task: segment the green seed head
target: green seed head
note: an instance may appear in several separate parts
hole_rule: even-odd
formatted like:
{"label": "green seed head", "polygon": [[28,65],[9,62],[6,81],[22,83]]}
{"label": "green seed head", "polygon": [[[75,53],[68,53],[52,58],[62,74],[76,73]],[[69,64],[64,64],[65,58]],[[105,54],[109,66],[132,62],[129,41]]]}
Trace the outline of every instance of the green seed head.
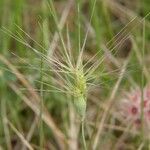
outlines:
{"label": "green seed head", "polygon": [[74,104],[79,115],[80,115],[81,119],[84,119],[85,118],[86,108],[86,99],[82,96],[80,97],[76,97],[74,100]]}
{"label": "green seed head", "polygon": [[86,80],[85,76],[83,72],[83,70],[77,70],[76,72],[75,81],[75,86],[76,94],[78,94],[79,98],[81,95],[85,95],[87,91]]}
{"label": "green seed head", "polygon": [[78,113],[82,119],[84,119],[86,110],[86,91],[87,93],[86,79],[84,75],[82,70],[77,70],[75,75],[75,79],[74,94],[74,104]]}

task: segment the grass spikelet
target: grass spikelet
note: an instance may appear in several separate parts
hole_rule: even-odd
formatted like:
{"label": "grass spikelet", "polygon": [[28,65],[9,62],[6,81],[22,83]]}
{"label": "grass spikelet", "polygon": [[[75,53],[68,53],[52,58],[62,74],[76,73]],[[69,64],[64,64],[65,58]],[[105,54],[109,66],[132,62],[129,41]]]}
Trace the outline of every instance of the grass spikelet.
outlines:
{"label": "grass spikelet", "polygon": [[75,73],[75,80],[74,95],[74,103],[77,110],[77,111],[81,117],[83,119],[84,119],[86,110],[86,102],[87,102],[86,98],[87,92],[86,94],[87,90],[87,86],[86,83],[87,85],[86,81],[87,82],[84,75],[82,70],[78,69],[77,69]]}

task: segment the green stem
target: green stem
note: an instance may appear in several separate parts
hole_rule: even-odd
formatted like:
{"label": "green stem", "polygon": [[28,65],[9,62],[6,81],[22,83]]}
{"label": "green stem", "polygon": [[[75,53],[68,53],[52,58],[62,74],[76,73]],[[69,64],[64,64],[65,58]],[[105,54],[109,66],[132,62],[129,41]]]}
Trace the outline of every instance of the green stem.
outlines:
{"label": "green stem", "polygon": [[43,138],[44,140],[43,129],[43,123],[42,119],[43,107],[43,82],[42,84],[43,76],[42,71],[43,65],[43,61],[41,57],[41,65],[40,69],[41,73],[41,88],[40,86],[41,94],[40,92],[41,97],[40,108],[40,150],[44,149],[43,148],[43,140],[44,142]]}
{"label": "green stem", "polygon": [[142,53],[142,66],[143,64],[142,68],[142,72],[141,85],[141,94],[142,92],[141,97],[142,101],[141,102],[141,113],[142,127],[142,138],[144,138],[144,124],[143,126],[144,118],[144,109],[143,111],[144,107],[144,92],[143,94],[144,90],[143,92],[144,88],[144,73],[143,75],[144,67],[144,62],[145,48],[145,20],[144,18],[143,25],[143,38]]}
{"label": "green stem", "polygon": [[[44,98],[43,91],[43,58],[41,55],[40,69],[40,79],[41,83],[40,88],[40,94],[41,98],[40,105],[40,117],[39,115],[40,119],[39,117],[40,121],[40,150],[43,150],[44,142],[44,138],[43,123],[42,117],[43,113],[43,104],[44,106],[43,102]],[[42,52],[43,54],[43,51]]]}
{"label": "green stem", "polygon": [[87,150],[86,140],[85,139],[84,126],[84,119],[81,123],[82,129],[82,138],[83,142],[84,150]]}

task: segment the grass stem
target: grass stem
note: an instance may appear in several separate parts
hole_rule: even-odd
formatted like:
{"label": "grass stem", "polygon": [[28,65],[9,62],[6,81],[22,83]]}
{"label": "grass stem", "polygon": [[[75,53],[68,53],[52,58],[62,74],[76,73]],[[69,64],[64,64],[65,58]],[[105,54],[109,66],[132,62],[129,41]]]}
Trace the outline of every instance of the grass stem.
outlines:
{"label": "grass stem", "polygon": [[85,123],[83,119],[81,123],[82,133],[82,138],[83,142],[84,150],[87,150],[87,147],[85,138],[84,127]]}

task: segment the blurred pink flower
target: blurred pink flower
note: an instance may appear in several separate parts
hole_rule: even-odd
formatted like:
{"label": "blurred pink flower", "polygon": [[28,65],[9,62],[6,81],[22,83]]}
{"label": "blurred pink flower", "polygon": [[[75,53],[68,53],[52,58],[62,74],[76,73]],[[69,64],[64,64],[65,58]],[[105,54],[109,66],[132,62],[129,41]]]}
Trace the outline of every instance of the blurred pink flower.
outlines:
{"label": "blurred pink flower", "polygon": [[[150,129],[150,86],[146,86],[143,90],[143,99],[142,97],[142,93],[140,88],[136,88],[136,89],[129,91],[131,92],[126,92],[125,96],[123,97],[119,103],[118,107],[119,111],[119,114],[122,118],[125,123],[132,123],[134,128],[137,129],[139,129],[143,124],[144,129]],[[143,111],[142,108],[142,99],[143,101]],[[141,117],[142,115],[143,112],[143,117]]]}

